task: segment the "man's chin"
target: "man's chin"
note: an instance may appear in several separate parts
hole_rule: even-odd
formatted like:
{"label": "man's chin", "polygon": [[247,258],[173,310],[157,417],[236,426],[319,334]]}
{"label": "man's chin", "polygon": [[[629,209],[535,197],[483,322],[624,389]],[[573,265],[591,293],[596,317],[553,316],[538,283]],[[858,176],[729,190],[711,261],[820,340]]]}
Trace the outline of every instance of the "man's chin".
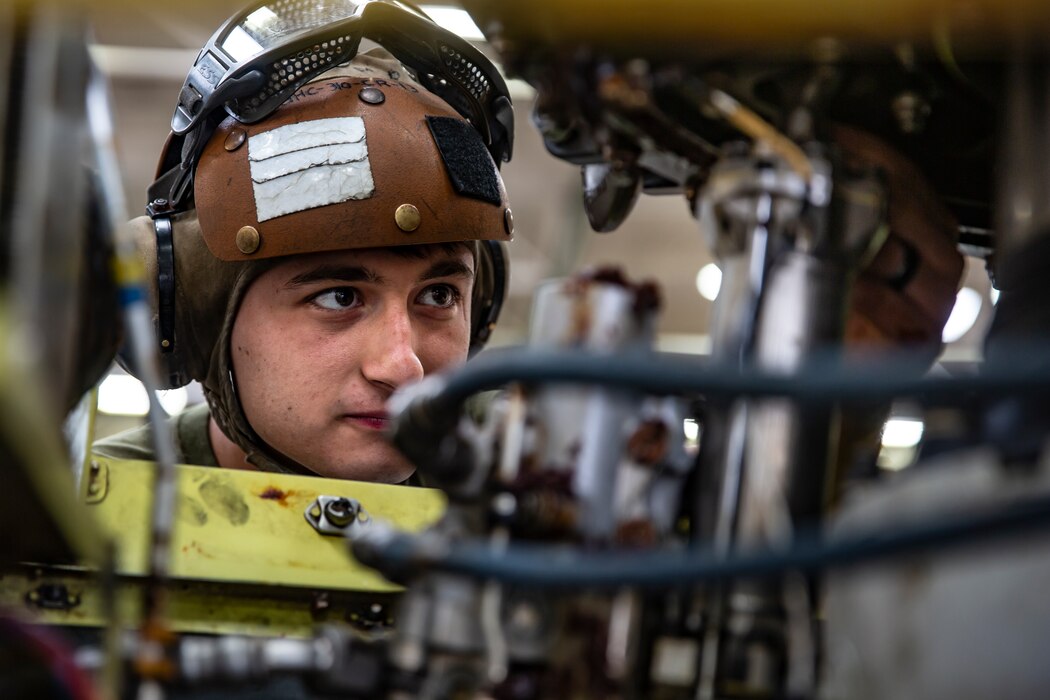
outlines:
{"label": "man's chin", "polygon": [[385,459],[381,458],[369,460],[356,460],[352,462],[333,463],[329,466],[323,466],[314,470],[320,476],[337,479],[392,484],[400,484],[407,480],[416,469],[401,455],[395,452]]}

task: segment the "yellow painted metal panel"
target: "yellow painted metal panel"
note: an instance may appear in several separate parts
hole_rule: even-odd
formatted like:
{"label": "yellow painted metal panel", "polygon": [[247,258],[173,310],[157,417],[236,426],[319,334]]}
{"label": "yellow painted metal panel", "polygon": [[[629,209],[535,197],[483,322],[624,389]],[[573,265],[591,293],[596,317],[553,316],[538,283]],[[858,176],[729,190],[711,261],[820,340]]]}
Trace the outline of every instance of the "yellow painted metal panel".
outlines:
{"label": "yellow painted metal panel", "polygon": [[[178,470],[178,503],[173,533],[171,574],[175,579],[283,586],[301,586],[350,591],[395,591],[400,589],[369,569],[353,561],[344,538],[319,534],[306,520],[303,512],[319,495],[342,496],[357,500],[372,519],[382,519],[404,530],[417,531],[436,521],[443,514],[446,502],[443,493],[428,489],[309,477],[179,465]],[[123,575],[145,575],[148,569],[149,517],[155,466],[148,462],[113,460],[95,456],[98,467],[93,477],[84,479],[86,501],[117,542],[117,571]]]}
{"label": "yellow painted metal panel", "polygon": [[[180,581],[167,586],[165,623],[170,630],[181,633],[198,633],[310,637],[321,623],[346,623],[366,627],[360,620],[388,622],[397,594],[371,592],[327,592],[310,589],[224,583]],[[103,627],[111,621],[105,615],[101,587],[92,572],[68,569],[39,569],[25,568],[6,572],[0,578],[0,605],[6,610],[26,610],[36,622],[66,626]],[[145,579],[124,579],[120,584],[116,599],[116,615],[120,627],[136,627],[141,618]],[[77,603],[65,609],[40,607],[29,602],[30,595],[43,586],[62,586]]]}

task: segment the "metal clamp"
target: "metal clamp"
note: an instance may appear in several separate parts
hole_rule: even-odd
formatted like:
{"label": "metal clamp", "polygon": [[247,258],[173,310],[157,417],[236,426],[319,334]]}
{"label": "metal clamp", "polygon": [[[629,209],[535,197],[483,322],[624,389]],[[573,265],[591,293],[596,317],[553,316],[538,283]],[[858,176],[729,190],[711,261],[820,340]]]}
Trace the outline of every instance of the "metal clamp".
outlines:
{"label": "metal clamp", "polygon": [[358,501],[354,499],[338,496],[332,496],[320,495],[305,510],[304,515],[307,521],[320,533],[326,535],[348,536],[353,532],[370,524],[371,518]]}

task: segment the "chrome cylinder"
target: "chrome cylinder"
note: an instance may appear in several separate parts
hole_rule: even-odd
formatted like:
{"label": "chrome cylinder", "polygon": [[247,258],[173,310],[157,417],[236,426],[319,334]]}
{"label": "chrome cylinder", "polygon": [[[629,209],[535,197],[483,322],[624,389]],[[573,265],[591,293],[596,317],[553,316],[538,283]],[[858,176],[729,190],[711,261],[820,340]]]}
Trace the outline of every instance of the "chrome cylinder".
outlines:
{"label": "chrome cylinder", "polygon": [[[615,536],[618,520],[615,506],[619,468],[626,445],[629,419],[637,412],[638,398],[625,392],[596,388],[540,387],[533,395],[527,420],[532,438],[525,460],[534,473],[546,473],[553,484],[561,473],[567,498],[575,505],[575,533],[587,541],[609,541]],[[651,347],[655,313],[655,289],[628,284],[617,272],[607,270],[543,284],[536,296],[529,343],[536,348],[578,348],[597,353],[637,352]]]}
{"label": "chrome cylinder", "polygon": [[[850,276],[883,230],[884,200],[877,180],[870,175],[833,174],[832,163],[815,150],[810,155],[810,172],[805,176],[758,145],[748,153],[737,149],[715,168],[698,201],[697,215],[724,270],[723,289],[716,304],[712,338],[713,355],[724,361],[774,372],[792,373],[819,354],[825,358],[841,344]],[[832,446],[837,436],[836,417],[830,407],[804,407],[780,400],[761,400],[711,407],[706,434],[715,438],[702,447],[700,466],[704,484],[696,511],[697,538],[713,541],[718,551],[787,540],[799,522],[816,522],[820,517]],[[787,659],[783,590],[776,584],[737,584],[729,589],[708,591],[709,622],[704,645],[698,697],[713,697],[730,684],[748,694],[778,694]]]}

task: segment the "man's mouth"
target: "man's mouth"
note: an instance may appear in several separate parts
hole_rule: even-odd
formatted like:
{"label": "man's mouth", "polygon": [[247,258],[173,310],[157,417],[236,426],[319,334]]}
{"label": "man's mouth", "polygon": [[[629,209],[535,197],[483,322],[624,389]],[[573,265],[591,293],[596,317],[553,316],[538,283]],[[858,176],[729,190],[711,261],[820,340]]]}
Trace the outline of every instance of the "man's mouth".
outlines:
{"label": "man's mouth", "polygon": [[389,423],[389,418],[387,413],[383,412],[371,412],[367,413],[347,414],[344,419],[355,425],[373,430],[382,430],[386,428]]}

